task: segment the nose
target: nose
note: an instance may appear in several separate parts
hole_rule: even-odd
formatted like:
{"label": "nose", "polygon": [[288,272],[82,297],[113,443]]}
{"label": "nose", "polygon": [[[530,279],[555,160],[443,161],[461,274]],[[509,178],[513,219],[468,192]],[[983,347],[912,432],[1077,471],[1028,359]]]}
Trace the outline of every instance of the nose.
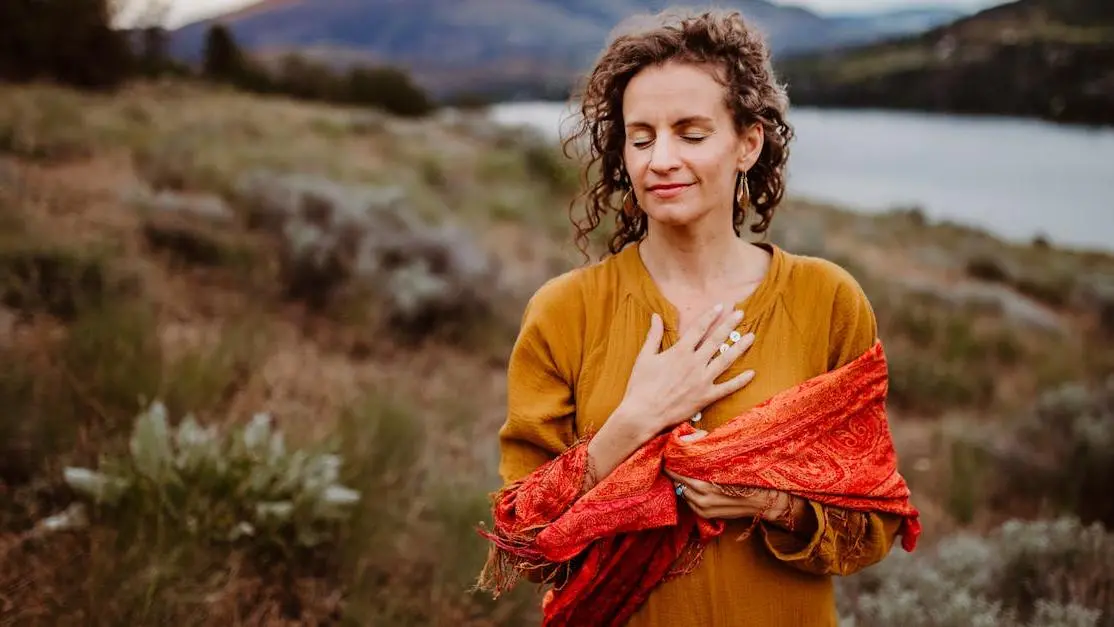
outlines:
{"label": "nose", "polygon": [[649,168],[657,173],[665,173],[678,169],[680,165],[678,154],[673,138],[667,134],[663,134],[652,144]]}

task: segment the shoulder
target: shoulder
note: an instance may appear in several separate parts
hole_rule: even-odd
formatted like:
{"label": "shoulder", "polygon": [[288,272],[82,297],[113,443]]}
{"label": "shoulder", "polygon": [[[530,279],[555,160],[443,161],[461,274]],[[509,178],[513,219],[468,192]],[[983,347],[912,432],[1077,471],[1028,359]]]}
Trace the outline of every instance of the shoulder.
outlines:
{"label": "shoulder", "polygon": [[848,362],[870,348],[877,338],[878,328],[874,310],[860,282],[843,266],[823,258],[792,254],[787,301],[802,328],[808,329],[818,355],[825,359],[825,369],[833,369]]}
{"label": "shoulder", "polygon": [[567,322],[569,316],[583,315],[587,303],[591,302],[592,294],[599,291],[599,263],[568,270],[550,278],[540,285],[530,297],[526,305],[525,318],[539,321],[550,320]]}
{"label": "shoulder", "polygon": [[586,345],[591,343],[593,334],[597,333],[603,313],[616,292],[617,278],[613,263],[609,259],[562,272],[541,284],[529,298],[523,312],[516,351],[527,350],[543,350],[559,365],[566,375],[572,377],[579,369]]}
{"label": "shoulder", "polygon": [[567,270],[545,281],[530,297],[526,306],[524,321],[559,323],[563,326],[573,324],[590,315],[592,310],[603,301],[608,301],[617,290],[620,281],[615,257],[610,257],[604,260]]}
{"label": "shoulder", "polygon": [[863,308],[870,309],[870,302],[861,284],[847,269],[835,262],[824,258],[786,252],[785,254],[790,261],[790,273],[788,278],[789,290],[792,294],[813,306],[830,302],[833,310],[857,310]]}

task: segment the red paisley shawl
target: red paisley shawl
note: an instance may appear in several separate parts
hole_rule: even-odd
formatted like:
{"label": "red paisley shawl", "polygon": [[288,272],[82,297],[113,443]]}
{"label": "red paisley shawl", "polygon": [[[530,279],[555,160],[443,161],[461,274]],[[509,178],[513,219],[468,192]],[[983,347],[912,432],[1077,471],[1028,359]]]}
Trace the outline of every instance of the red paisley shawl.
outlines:
{"label": "red paisley shawl", "polygon": [[752,486],[783,491],[833,507],[901,515],[902,548],[913,551],[920,532],[918,512],[910,503],[910,491],[899,471],[886,413],[887,365],[880,341],[868,351],[846,365],[803,382],[750,409],[693,444],[678,439],[696,429],[686,422],[648,442],[587,493],[580,494],[587,467],[587,442],[581,442],[522,479],[506,486],[494,496],[494,529],[480,532],[491,542],[491,552],[478,586],[498,594],[513,586],[519,574],[528,569],[543,573],[558,584],[546,595],[543,626],[612,626],[624,624],[661,581],[691,570],[706,543],[724,532],[725,522],[699,518],[688,507],[679,507],[672,482],[662,471],[664,467],[683,475],[724,486]]}

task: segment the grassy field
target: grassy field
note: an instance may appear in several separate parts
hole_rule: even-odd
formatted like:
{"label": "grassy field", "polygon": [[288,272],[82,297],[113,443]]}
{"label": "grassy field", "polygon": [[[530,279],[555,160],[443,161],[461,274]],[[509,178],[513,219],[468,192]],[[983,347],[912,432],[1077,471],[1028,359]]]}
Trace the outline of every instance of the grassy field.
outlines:
{"label": "grassy field", "polygon": [[[46,87],[0,88],[0,461],[0,625],[525,625],[535,617],[537,596],[528,588],[497,602],[468,592],[485,553],[473,526],[487,518],[486,494],[496,486],[495,432],[501,422],[505,361],[524,301],[542,281],[582,261],[572,245],[567,215],[578,175],[553,145],[464,113],[407,121],[368,111],[266,99],[184,83],[137,84],[111,99]],[[928,223],[916,210],[871,217],[790,199],[779,213],[771,238],[789,250],[834,259],[858,277],[873,300],[893,367],[891,405],[897,444],[926,523],[925,553],[842,583],[841,610],[854,625],[1113,625],[1114,579],[1100,567],[1114,542],[1102,528],[1085,532],[1077,524],[1114,521],[1098,479],[1114,472],[1114,257],[1008,243],[953,225]],[[923,609],[955,595],[946,618],[927,618]],[[962,562],[976,546],[997,558]]]}

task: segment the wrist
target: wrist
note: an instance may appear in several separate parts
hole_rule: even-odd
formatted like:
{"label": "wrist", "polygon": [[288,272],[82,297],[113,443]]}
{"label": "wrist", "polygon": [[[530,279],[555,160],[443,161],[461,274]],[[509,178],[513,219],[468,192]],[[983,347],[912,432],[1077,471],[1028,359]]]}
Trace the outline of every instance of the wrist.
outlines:
{"label": "wrist", "polygon": [[776,523],[782,526],[792,527],[798,516],[797,500],[791,494],[783,492],[778,492],[774,502],[762,512],[762,517],[765,521]]}
{"label": "wrist", "polygon": [[601,432],[610,427],[609,432],[622,441],[632,443],[631,452],[654,437],[657,433],[650,421],[649,412],[626,404],[620,404],[612,414],[602,428]]}

